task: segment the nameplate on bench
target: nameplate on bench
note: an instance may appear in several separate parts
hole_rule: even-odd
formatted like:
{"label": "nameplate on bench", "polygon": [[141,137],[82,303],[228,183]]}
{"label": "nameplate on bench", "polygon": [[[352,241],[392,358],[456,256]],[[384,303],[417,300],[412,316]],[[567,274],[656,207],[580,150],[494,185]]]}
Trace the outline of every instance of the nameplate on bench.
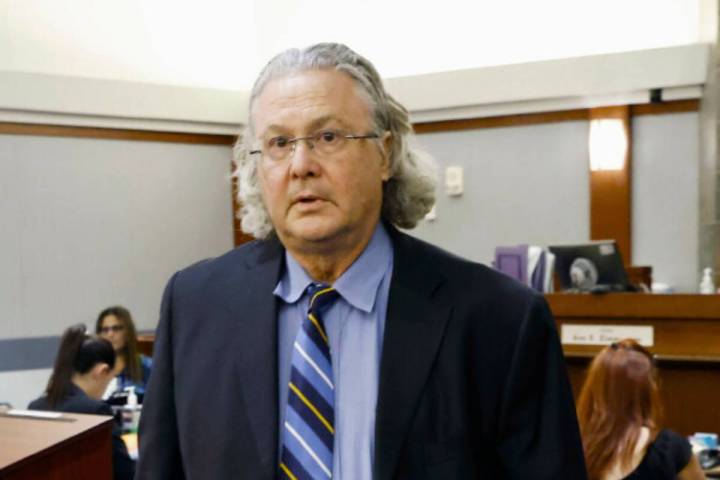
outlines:
{"label": "nameplate on bench", "polygon": [[640,345],[651,348],[654,344],[654,328],[650,326],[606,325],[572,324],[561,324],[561,342],[565,345],[607,345],[628,338],[635,339]]}

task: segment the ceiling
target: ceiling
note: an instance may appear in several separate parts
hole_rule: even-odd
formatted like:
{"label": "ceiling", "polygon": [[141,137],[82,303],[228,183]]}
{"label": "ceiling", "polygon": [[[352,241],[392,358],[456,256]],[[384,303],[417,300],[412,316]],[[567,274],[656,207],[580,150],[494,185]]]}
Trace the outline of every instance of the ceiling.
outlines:
{"label": "ceiling", "polygon": [[45,73],[141,82],[241,90],[247,90],[261,67],[273,54],[292,46],[302,46],[321,41],[342,41],[372,60],[385,78],[433,72],[688,44],[705,41],[706,31],[716,34],[717,0],[543,0],[479,0],[475,1],[445,0],[441,2],[368,0],[362,2],[298,0],[207,0],[200,2],[177,0],[126,0],[114,2],[91,0],[0,0],[0,71]]}

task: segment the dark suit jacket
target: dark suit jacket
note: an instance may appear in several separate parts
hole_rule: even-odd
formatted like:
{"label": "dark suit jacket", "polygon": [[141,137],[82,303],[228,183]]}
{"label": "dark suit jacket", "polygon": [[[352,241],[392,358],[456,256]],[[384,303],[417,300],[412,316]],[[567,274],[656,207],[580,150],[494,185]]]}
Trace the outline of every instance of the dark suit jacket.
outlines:
{"label": "dark suit jacket", "polygon": [[[380,372],[376,420],[374,479],[465,479],[582,480],[586,478],[574,404],[553,319],[542,296],[491,269],[451,255],[435,247],[389,228],[395,251]],[[155,344],[154,365],[141,416],[138,479],[272,479],[277,473],[278,428],[277,302],[273,292],[283,266],[283,248],[275,239],[245,245],[217,259],[201,262],[175,274],[165,290]]]}
{"label": "dark suit jacket", "polygon": [[[70,394],[53,408],[48,405],[47,397],[43,396],[30,402],[27,409],[36,410],[48,410],[64,412],[114,416],[111,407],[107,404],[101,401],[90,398],[80,388],[71,383]],[[113,474],[114,480],[132,480],[135,472],[135,462],[130,458],[125,444],[121,437],[121,432],[118,424],[114,422],[112,434],[112,446]]]}

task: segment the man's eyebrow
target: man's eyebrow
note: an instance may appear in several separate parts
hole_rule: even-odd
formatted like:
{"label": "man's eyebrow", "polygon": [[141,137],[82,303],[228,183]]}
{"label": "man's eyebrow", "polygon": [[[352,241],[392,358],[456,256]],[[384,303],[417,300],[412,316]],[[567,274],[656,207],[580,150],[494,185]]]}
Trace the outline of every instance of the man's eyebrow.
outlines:
{"label": "man's eyebrow", "polygon": [[287,129],[281,125],[274,124],[268,125],[262,133],[263,138],[265,136],[269,133],[280,133],[286,131]]}
{"label": "man's eyebrow", "polygon": [[[336,123],[343,128],[349,128],[349,125],[335,115],[330,114],[328,115],[324,115],[313,120],[309,124],[306,132],[299,132],[298,135],[302,135],[315,133],[319,129],[324,127],[331,123]],[[267,126],[263,133],[263,137],[267,137],[268,135],[281,134],[288,134],[289,129],[285,126],[277,124],[272,124]]]}

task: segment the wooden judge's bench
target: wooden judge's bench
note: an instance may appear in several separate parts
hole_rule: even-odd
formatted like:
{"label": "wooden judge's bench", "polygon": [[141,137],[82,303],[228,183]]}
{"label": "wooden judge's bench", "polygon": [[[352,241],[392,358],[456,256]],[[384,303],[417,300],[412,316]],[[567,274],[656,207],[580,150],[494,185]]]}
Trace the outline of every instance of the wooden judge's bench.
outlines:
{"label": "wooden judge's bench", "polygon": [[607,341],[597,336],[630,333],[652,336],[652,346],[647,347],[656,355],[660,378],[665,417],[664,425],[683,434],[698,432],[720,433],[720,295],[661,295],[630,293],[614,293],[603,295],[579,294],[550,294],[546,297],[558,325],[571,381],[576,398],[584,380],[585,372],[593,356],[601,349],[603,345],[585,345],[590,342]]}
{"label": "wooden judge's bench", "polygon": [[[561,338],[575,331],[576,341],[564,343],[563,347],[572,385],[576,398],[582,385],[586,369],[594,355],[601,349],[602,345],[584,345],[589,334],[606,335],[636,333],[652,336],[652,345],[648,348],[656,355],[661,381],[661,389],[665,410],[665,426],[684,434],[707,432],[720,433],[720,295],[661,295],[634,293],[612,293],[603,295],[579,294],[548,294],[546,298],[555,317]],[[139,342],[141,351],[151,355],[153,335],[140,335]]]}

